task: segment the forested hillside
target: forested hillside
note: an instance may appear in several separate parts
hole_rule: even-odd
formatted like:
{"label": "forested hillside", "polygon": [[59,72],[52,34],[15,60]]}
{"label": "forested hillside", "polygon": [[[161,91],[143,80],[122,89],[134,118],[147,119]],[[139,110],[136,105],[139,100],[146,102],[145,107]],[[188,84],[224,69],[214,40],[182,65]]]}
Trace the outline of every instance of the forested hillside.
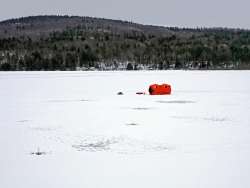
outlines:
{"label": "forested hillside", "polygon": [[169,69],[250,69],[250,30],[219,28],[200,28],[194,29],[143,25],[130,22],[97,18],[70,16],[35,16],[8,20],[0,22],[0,70],[110,70]]}

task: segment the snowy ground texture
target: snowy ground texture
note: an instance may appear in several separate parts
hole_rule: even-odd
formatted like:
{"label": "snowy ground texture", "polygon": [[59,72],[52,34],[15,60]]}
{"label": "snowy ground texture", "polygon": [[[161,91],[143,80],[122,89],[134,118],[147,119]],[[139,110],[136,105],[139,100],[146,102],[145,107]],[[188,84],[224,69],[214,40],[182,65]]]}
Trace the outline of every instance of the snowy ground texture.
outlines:
{"label": "snowy ground texture", "polygon": [[[0,188],[7,188],[67,188],[71,187],[92,188],[181,188],[185,187],[196,188],[246,188],[250,187],[250,71],[152,71],[148,72],[12,72],[0,72]],[[168,83],[172,85],[173,93],[169,96],[135,95],[139,91],[147,91],[149,85],[155,83]],[[121,90],[125,95],[116,95]]]}

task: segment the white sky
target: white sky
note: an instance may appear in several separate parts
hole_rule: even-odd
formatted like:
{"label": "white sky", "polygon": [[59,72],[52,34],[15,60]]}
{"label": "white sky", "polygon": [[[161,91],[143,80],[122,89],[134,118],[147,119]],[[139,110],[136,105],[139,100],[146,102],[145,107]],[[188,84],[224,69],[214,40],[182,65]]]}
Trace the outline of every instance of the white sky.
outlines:
{"label": "white sky", "polygon": [[66,14],[70,15],[89,16],[126,20],[144,24],[148,24],[168,26],[191,27],[217,27],[250,28],[250,23],[248,19],[250,16],[249,6],[250,8],[250,1],[246,0],[168,0],[98,0],[42,0],[1,0],[0,7],[0,20],[2,20],[24,16],[52,14],[57,14],[62,15]]}

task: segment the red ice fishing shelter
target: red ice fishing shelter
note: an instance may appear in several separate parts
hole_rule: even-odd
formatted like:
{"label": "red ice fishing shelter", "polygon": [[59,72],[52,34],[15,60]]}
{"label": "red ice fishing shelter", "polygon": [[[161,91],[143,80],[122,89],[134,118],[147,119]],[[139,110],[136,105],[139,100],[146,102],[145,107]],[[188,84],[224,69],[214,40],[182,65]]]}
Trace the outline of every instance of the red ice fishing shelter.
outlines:
{"label": "red ice fishing shelter", "polygon": [[156,84],[152,84],[151,86],[150,84],[149,90],[149,94],[152,95],[170,95],[171,93],[171,86],[168,84],[160,84],[162,85]]}

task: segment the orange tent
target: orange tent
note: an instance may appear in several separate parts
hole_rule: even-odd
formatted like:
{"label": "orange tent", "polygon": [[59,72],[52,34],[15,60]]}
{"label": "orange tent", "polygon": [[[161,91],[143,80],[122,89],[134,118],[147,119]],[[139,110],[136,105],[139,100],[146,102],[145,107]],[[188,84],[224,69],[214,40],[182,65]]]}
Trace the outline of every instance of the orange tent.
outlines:
{"label": "orange tent", "polygon": [[150,84],[149,91],[150,95],[167,95],[171,94],[171,86],[167,84],[157,85],[159,84],[152,84],[151,86]]}

